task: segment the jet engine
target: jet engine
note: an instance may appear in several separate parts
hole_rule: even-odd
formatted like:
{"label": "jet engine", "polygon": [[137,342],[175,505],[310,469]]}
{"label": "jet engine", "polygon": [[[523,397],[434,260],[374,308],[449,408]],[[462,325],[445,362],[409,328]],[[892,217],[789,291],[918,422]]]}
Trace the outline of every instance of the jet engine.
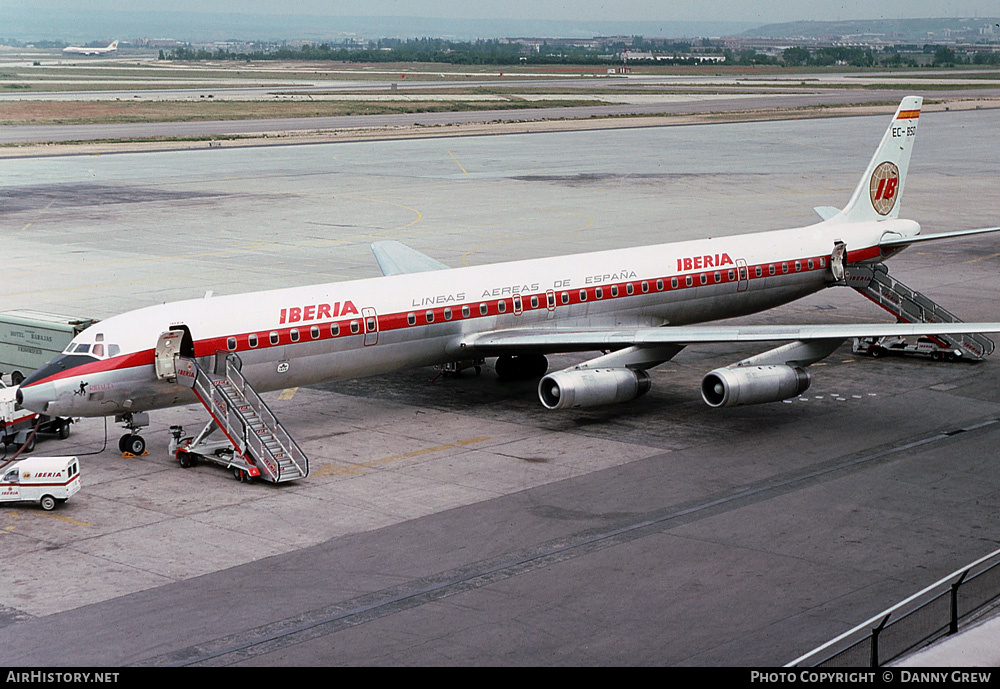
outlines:
{"label": "jet engine", "polygon": [[547,409],[567,409],[575,407],[588,407],[623,402],[633,399],[647,392],[650,386],[650,377],[645,371],[622,368],[579,368],[559,371],[541,378],[538,389],[541,402]]}
{"label": "jet engine", "polygon": [[706,374],[702,381],[701,390],[704,401],[711,407],[746,405],[778,401],[797,396],[808,389],[811,381],[809,373],[802,368],[785,365],[767,365],[716,369]]}

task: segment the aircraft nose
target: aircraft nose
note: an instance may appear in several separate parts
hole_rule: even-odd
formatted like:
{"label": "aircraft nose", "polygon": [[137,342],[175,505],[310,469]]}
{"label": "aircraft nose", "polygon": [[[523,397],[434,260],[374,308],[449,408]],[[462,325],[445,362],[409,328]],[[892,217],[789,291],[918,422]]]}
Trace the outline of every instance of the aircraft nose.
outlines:
{"label": "aircraft nose", "polygon": [[48,412],[49,403],[55,400],[55,385],[50,382],[19,387],[15,395],[17,404],[24,408],[37,413],[43,414]]}

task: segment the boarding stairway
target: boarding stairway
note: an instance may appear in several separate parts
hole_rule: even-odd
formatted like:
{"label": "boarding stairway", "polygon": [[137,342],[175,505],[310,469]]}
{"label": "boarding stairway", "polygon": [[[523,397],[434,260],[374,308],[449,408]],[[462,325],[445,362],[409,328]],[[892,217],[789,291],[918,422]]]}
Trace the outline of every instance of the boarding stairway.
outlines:
{"label": "boarding stairway", "polygon": [[[887,268],[880,263],[873,266],[850,265],[845,280],[848,285],[896,317],[899,322],[916,323],[955,323],[961,321],[951,313],[925,296],[889,276]],[[994,351],[995,346],[992,340],[979,333],[934,335],[933,339],[940,342],[944,348],[961,351],[963,359],[980,360]]]}
{"label": "boarding stairway", "polygon": [[214,370],[211,374],[201,366],[195,358],[176,356],[176,382],[191,388],[208,411],[212,420],[199,436],[179,449],[186,453],[199,453],[207,437],[217,429],[224,433],[233,451],[224,462],[217,460],[218,454],[203,454],[206,458],[236,470],[238,477],[258,476],[275,484],[306,477],[309,472],[308,459],[294,440],[240,371],[241,361],[235,353],[218,351],[214,359]]}

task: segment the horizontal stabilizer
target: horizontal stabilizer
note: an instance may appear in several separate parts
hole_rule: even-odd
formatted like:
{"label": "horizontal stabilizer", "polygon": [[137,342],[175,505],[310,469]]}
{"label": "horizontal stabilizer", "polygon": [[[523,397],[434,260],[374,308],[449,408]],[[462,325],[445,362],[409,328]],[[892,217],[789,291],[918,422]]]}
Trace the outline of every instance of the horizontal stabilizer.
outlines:
{"label": "horizontal stabilizer", "polygon": [[898,237],[887,234],[879,242],[880,247],[891,247],[906,246],[916,243],[963,237],[1000,231],[1000,227],[991,227],[965,230],[961,230],[950,232],[925,235],[919,235],[911,237]]}
{"label": "horizontal stabilizer", "polygon": [[828,220],[840,213],[840,209],[832,206],[818,206],[813,209],[823,221]]}
{"label": "horizontal stabilizer", "polygon": [[378,241],[370,245],[383,274],[387,276],[449,269],[447,265],[397,241],[391,240]]}

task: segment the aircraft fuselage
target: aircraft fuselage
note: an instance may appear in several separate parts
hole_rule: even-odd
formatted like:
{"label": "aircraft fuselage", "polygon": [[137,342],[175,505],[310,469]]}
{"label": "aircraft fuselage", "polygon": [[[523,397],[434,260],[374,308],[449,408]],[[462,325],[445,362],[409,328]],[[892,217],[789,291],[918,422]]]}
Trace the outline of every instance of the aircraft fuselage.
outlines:
{"label": "aircraft fuselage", "polygon": [[463,268],[400,275],[177,302],[148,307],[106,319],[81,333],[64,353],[31,376],[22,386],[23,406],[53,416],[100,416],[150,410],[197,401],[187,388],[156,378],[153,350],[160,335],[169,330],[186,329],[192,335],[187,354],[206,360],[220,351],[239,353],[243,373],[259,392],[461,360],[461,340],[470,334],[514,328],[649,327],[691,324],[751,314],[799,299],[832,284],[831,254],[837,241],[847,245],[847,263],[877,262],[885,258],[877,244],[884,235],[915,236],[920,226],[909,220],[886,220],[877,222],[841,223],[824,222],[801,228]]}

